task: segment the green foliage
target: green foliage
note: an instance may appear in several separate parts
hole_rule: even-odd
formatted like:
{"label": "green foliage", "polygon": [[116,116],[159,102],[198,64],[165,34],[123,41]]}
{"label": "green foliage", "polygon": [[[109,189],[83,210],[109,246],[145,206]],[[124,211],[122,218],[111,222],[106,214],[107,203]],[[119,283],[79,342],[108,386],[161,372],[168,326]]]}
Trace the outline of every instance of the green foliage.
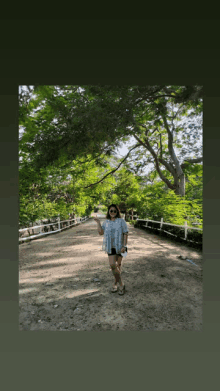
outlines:
{"label": "green foliage", "polygon": [[147,218],[153,220],[160,221],[162,217],[164,222],[180,225],[184,225],[184,223],[187,219],[188,225],[199,222],[198,228],[202,228],[202,221],[203,217],[202,208],[202,204],[201,199],[197,199],[191,200],[186,197],[182,197],[174,193],[174,191],[164,189],[164,185],[163,182],[159,182],[149,186],[143,191],[142,196],[142,200],[141,205],[138,209],[139,218]]}
{"label": "green foliage", "polygon": [[117,171],[115,172],[114,177],[115,183],[113,187],[106,195],[106,199],[104,200],[104,204],[106,207],[112,203],[118,204],[124,204],[129,208],[139,203],[140,201],[140,197],[138,193],[139,189],[139,185],[138,180],[131,172],[124,167],[122,167]]}
{"label": "green foliage", "polygon": [[[136,161],[134,170],[127,164],[98,184],[90,186],[100,180],[114,167],[121,161],[111,155],[122,141],[128,141],[133,134],[138,136],[144,142],[146,135],[146,129],[142,124],[147,124],[148,137],[153,148],[159,155],[161,145],[163,158],[169,161],[168,136],[161,116],[164,112],[172,121],[172,114],[165,106],[165,102],[179,102],[180,116],[186,116],[187,110],[193,109],[193,115],[202,111],[202,101],[198,99],[201,89],[194,87],[190,88],[171,86],[166,89],[162,86],[82,86],[81,90],[76,86],[39,86],[34,88],[34,96],[28,95],[19,100],[19,124],[24,128],[24,133],[20,141],[19,186],[20,207],[19,222],[23,226],[38,219],[60,215],[61,218],[67,218],[69,213],[82,216],[89,215],[95,206],[101,202],[105,210],[110,203],[123,204],[128,210],[134,208],[142,218],[146,217],[158,220],[163,217],[164,221],[182,225],[187,218],[189,222],[199,221],[202,225],[202,165],[188,165],[185,170],[186,180],[186,197],[180,197],[166,187],[155,169],[148,176],[151,183],[142,180],[138,173],[150,160],[148,151],[142,147],[135,151],[132,159]],[[177,126],[174,133],[174,146],[179,150],[187,143],[188,137],[183,128]],[[173,178],[169,171],[162,169],[163,174],[172,182]],[[197,94],[196,101],[189,99],[193,94]],[[186,141],[180,140],[177,135],[184,135]],[[161,97],[166,93],[168,98]],[[197,133],[194,129],[192,136]]]}
{"label": "green foliage", "polygon": [[186,193],[187,199],[191,200],[192,201],[197,200],[197,201],[202,207],[203,197],[203,166],[199,164],[195,164],[197,165],[188,165],[186,169],[185,168],[186,179],[187,177],[186,186]]}
{"label": "green foliage", "polygon": [[[139,218],[146,218],[157,221],[160,221],[163,216],[163,222],[180,225],[184,225],[186,219],[190,227],[194,223],[198,223],[198,228],[202,228],[203,215],[202,206],[202,196],[201,192],[202,186],[202,179],[200,176],[200,182],[197,193],[200,198],[184,197],[175,194],[175,192],[166,188],[161,180],[155,182],[146,186],[142,186],[140,182],[136,176],[124,168],[123,168],[115,174],[116,180],[116,184],[107,195],[105,204],[106,208],[110,203],[115,203],[119,205],[124,205],[128,211],[132,208],[137,211]],[[189,179],[186,187],[192,190],[194,182]],[[198,168],[196,172],[200,172]]]}
{"label": "green foliage", "polygon": [[80,159],[73,161],[70,167],[65,165],[65,159],[61,157],[58,164],[54,166],[50,166],[46,169],[41,169],[39,173],[28,160],[27,156],[23,152],[19,173],[19,192],[20,204],[19,221],[21,226],[26,226],[30,223],[40,219],[52,217],[59,215],[61,219],[67,219],[70,212],[78,216],[85,216],[90,214],[96,204],[102,199],[112,186],[115,180],[108,176],[105,182],[91,188],[85,188],[90,184],[97,181],[97,178],[102,177],[106,171],[111,169],[106,159],[105,167],[98,166],[93,159],[92,161],[91,155],[87,155],[84,159]]}
{"label": "green foliage", "polygon": [[129,224],[133,225],[134,226],[138,223],[134,220],[128,220]]}
{"label": "green foliage", "polygon": [[[197,99],[195,103],[190,97],[200,90],[196,87],[183,87],[171,86],[167,90],[162,86],[147,87],[135,86],[83,86],[79,90],[78,86],[38,86],[35,90],[35,94],[27,105],[20,106],[23,111],[21,122],[25,129],[24,135],[21,142],[23,147],[31,153],[31,158],[37,167],[45,167],[49,164],[56,164],[60,156],[65,155],[70,161],[85,153],[90,153],[93,157],[103,152],[108,153],[117,147],[121,141],[125,141],[133,134],[143,137],[145,132],[140,124],[147,124],[152,144],[158,143],[160,135],[162,135],[164,157],[167,156],[167,136],[161,116],[162,112],[168,115],[165,103],[179,100],[182,108],[179,117],[186,115],[187,110],[193,109],[195,114],[196,107],[202,109],[202,101]],[[38,107],[37,112],[32,111]],[[167,95],[166,101],[163,94]],[[179,149],[181,144],[177,143]]]}

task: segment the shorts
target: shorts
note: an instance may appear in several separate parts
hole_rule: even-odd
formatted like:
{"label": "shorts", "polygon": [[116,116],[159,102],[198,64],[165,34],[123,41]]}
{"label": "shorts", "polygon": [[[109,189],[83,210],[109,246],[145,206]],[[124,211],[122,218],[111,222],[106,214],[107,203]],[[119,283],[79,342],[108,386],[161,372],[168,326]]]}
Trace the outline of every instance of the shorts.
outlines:
{"label": "shorts", "polygon": [[[121,256],[123,255],[119,254],[116,254],[116,249],[114,248],[112,248],[111,251],[112,252],[107,254],[110,255],[116,255],[114,254]],[[128,250],[125,251],[128,252]]]}

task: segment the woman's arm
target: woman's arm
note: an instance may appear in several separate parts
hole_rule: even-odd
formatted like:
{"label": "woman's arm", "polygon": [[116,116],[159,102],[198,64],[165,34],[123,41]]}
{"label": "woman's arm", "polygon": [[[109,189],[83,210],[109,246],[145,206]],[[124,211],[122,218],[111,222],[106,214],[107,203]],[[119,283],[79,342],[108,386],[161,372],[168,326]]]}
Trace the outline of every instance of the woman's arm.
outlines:
{"label": "woman's arm", "polygon": [[100,221],[98,223],[98,228],[97,226],[99,234],[102,235],[104,234],[104,231],[101,226]]}
{"label": "woman's arm", "polygon": [[96,216],[94,219],[97,223],[97,226],[99,234],[102,235],[104,234],[104,231],[101,226],[100,221]]}
{"label": "woman's arm", "polygon": [[125,248],[127,244],[128,234],[128,233],[123,233],[123,241]]}

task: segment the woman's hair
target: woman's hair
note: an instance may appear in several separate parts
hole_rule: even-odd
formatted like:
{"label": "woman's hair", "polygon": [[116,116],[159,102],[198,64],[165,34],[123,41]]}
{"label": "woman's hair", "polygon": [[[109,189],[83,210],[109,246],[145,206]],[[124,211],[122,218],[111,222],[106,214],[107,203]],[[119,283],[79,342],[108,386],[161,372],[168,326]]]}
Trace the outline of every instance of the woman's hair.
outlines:
{"label": "woman's hair", "polygon": [[110,214],[109,213],[109,209],[110,211],[111,207],[114,207],[116,209],[117,213],[118,214],[114,217],[121,218],[120,211],[119,207],[115,204],[111,204],[108,208],[107,215],[106,214],[106,219],[110,219],[111,220]]}

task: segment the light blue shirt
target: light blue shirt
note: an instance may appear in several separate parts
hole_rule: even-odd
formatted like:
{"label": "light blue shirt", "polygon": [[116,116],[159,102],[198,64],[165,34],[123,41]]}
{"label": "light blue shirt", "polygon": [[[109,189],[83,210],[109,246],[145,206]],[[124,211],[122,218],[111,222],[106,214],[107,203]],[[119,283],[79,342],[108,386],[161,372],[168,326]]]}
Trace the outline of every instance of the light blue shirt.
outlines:
{"label": "light blue shirt", "polygon": [[101,249],[107,253],[111,253],[111,248],[115,248],[117,254],[121,253],[121,249],[124,243],[123,242],[123,234],[129,232],[128,227],[124,219],[120,218],[116,218],[114,221],[106,219],[102,224],[102,228],[104,231],[104,235],[102,247],[103,248]]}

